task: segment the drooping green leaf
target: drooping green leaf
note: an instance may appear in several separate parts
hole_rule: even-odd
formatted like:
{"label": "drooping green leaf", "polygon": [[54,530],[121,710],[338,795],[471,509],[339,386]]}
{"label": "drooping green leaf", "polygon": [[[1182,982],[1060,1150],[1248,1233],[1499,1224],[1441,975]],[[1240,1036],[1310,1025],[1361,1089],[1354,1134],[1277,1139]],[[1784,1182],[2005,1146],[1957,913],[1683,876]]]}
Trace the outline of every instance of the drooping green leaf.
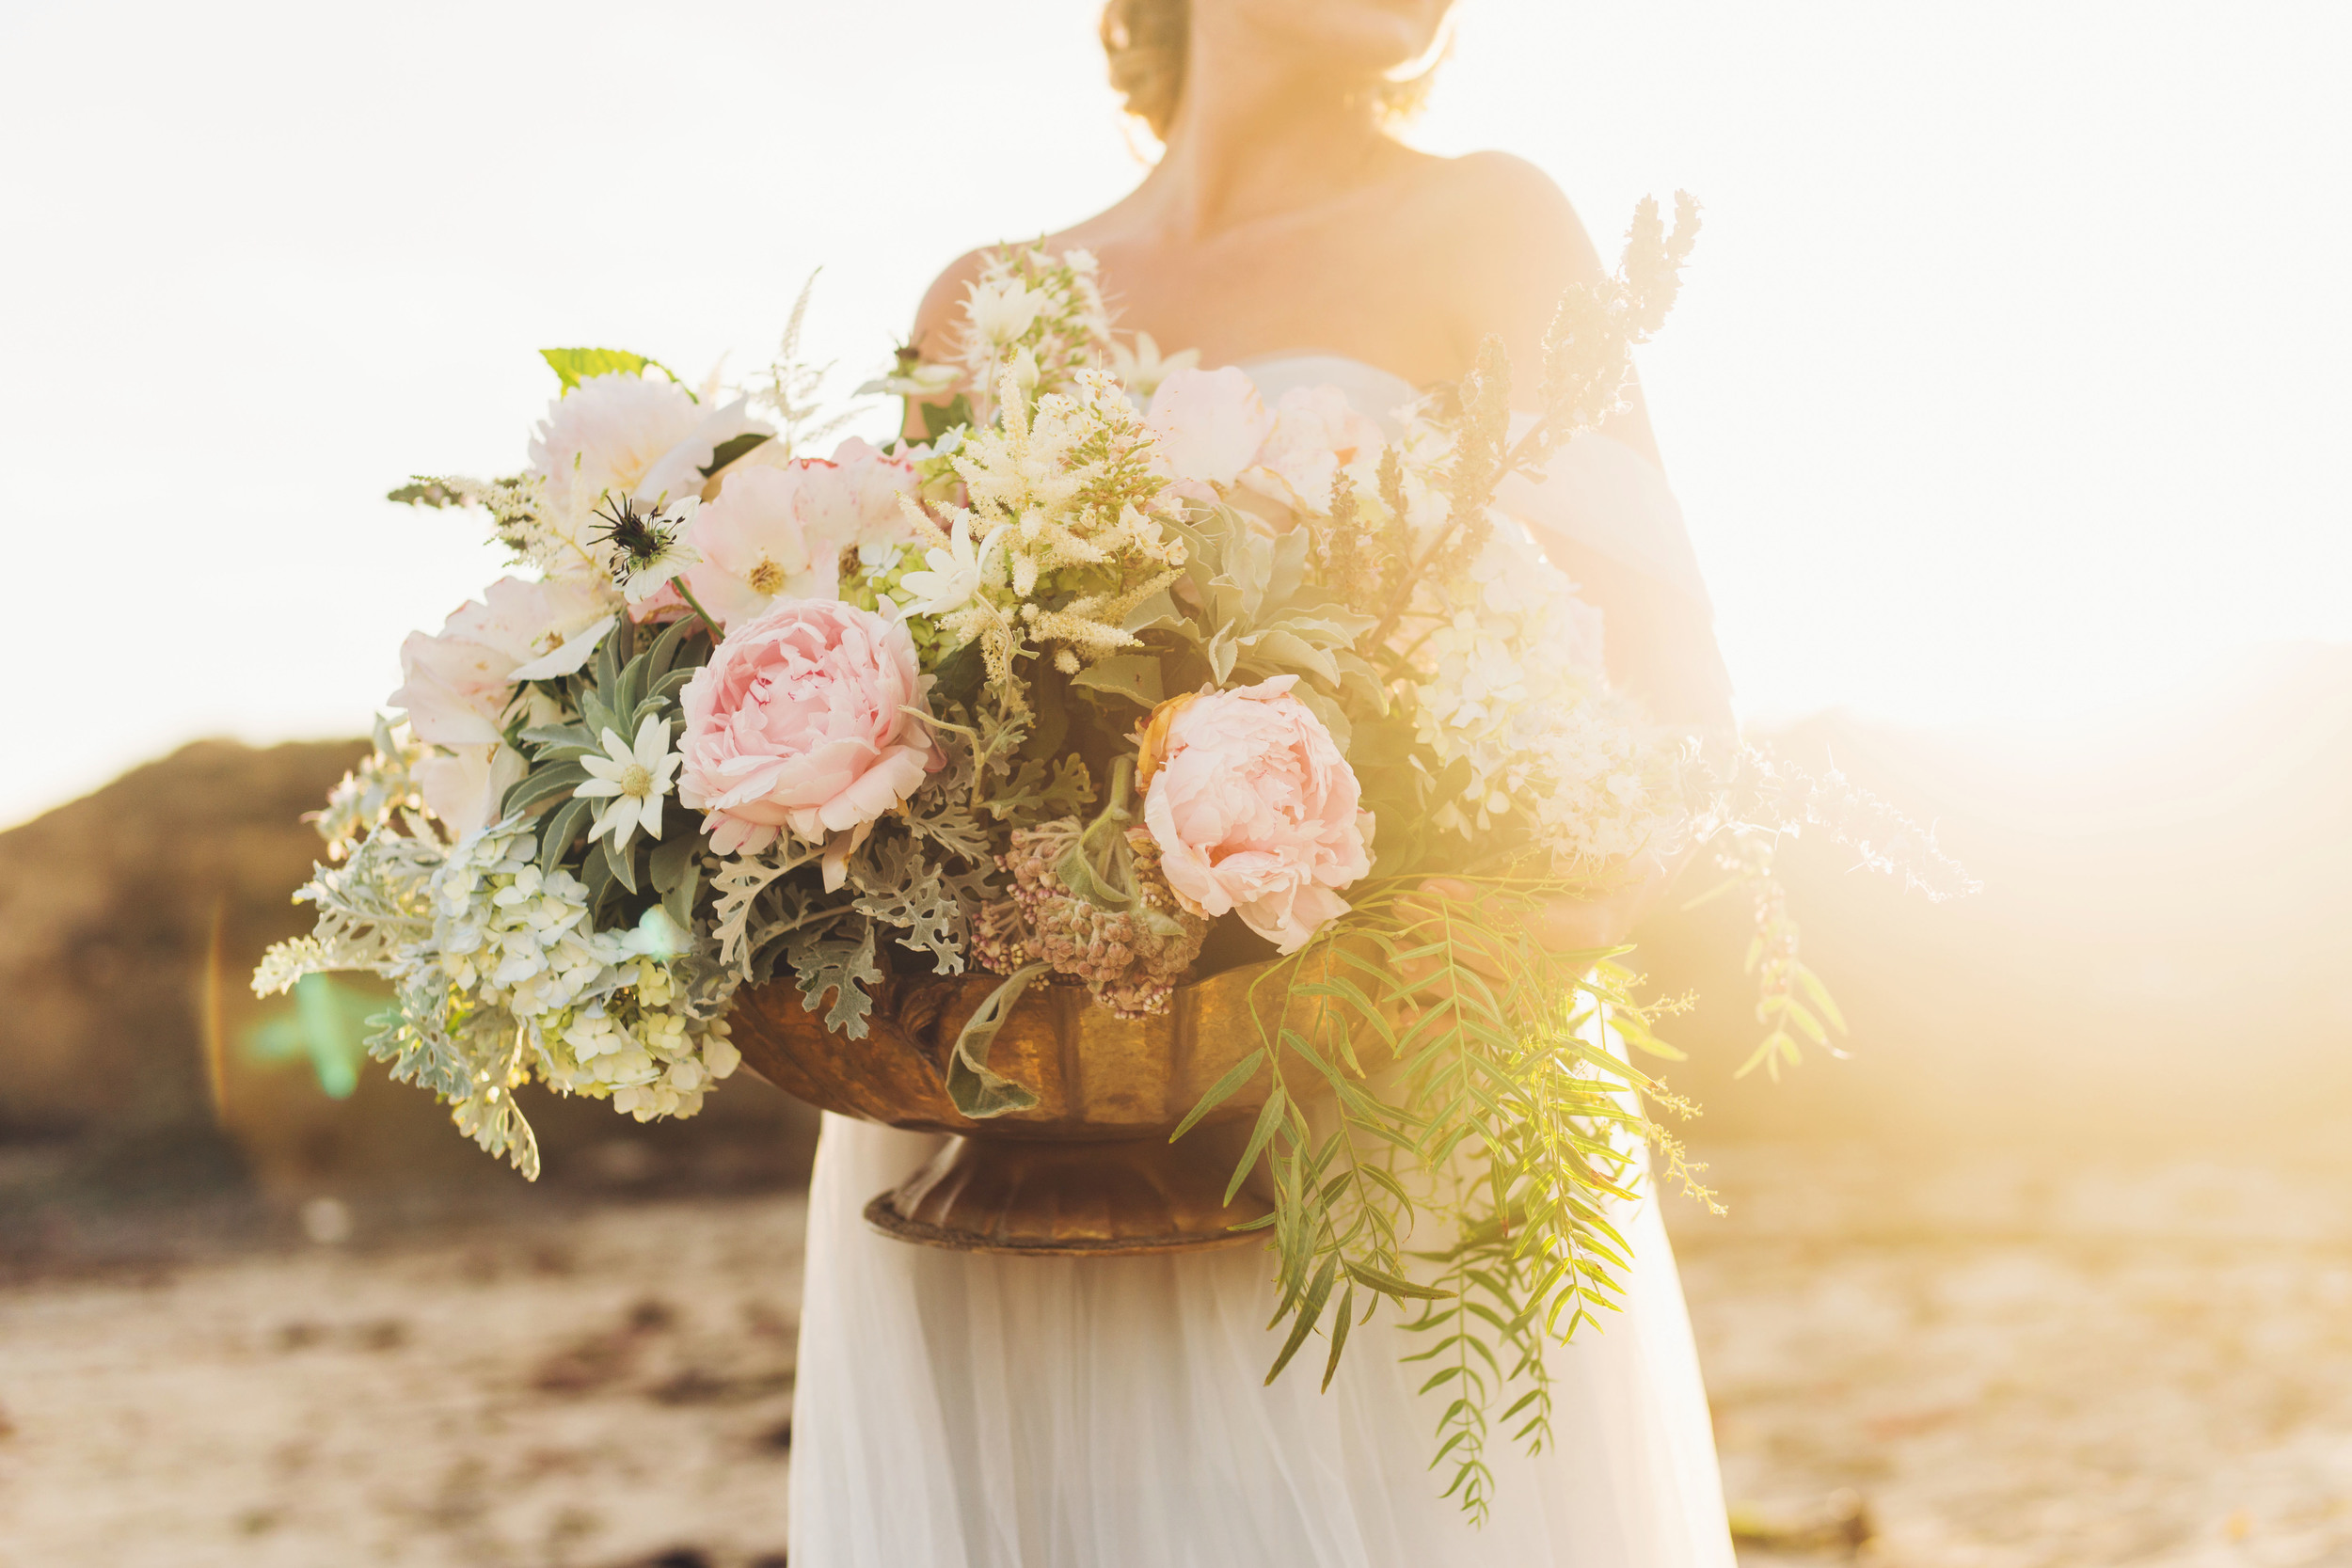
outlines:
{"label": "drooping green leaf", "polygon": [[1211,1086],[1168,1136],[1171,1143],[1182,1137],[1204,1117],[1234,1093],[1255,1074],[1266,1055],[1263,1047],[1253,1051],[1236,1063]]}
{"label": "drooping green leaf", "polygon": [[1164,699],[1159,660],[1146,654],[1125,654],[1100,660],[1071,678],[1072,686],[1100,691],[1120,696],[1148,709],[1157,706]]}
{"label": "drooping green leaf", "polygon": [[984,1001],[959,1032],[946,1065],[945,1083],[952,1103],[964,1116],[977,1121],[1033,1107],[1038,1101],[1034,1091],[993,1071],[988,1065],[989,1047],[1032,982],[1049,969],[1042,963],[1025,966],[1006,978]]}

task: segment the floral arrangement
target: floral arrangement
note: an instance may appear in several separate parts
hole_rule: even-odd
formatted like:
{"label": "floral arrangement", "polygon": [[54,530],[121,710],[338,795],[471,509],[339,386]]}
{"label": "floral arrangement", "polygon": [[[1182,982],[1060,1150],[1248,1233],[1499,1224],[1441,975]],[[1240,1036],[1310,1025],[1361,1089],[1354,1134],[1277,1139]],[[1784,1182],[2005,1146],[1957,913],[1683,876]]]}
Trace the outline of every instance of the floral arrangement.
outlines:
{"label": "floral arrangement", "polygon": [[[1286,1332],[1276,1373],[1325,1325],[1335,1368],[1352,1322],[1391,1300],[1425,1338],[1454,1493],[1483,1513],[1489,1420],[1527,1444],[1548,1440],[1542,1345],[1605,1307],[1625,1252],[1608,1218],[1647,1139],[1687,1180],[1677,1147],[1644,1107],[1680,1105],[1625,1049],[1670,1055],[1614,954],[1546,952],[1525,918],[1544,897],[1604,892],[1710,845],[1757,899],[1772,1064],[1836,1022],[1825,993],[1800,963],[1761,849],[1770,834],[1826,824],[1879,861],[1950,880],[1929,838],[1832,781],[1809,780],[1736,745],[1661,728],[1604,677],[1602,619],[1492,498],[1618,405],[1630,347],[1662,322],[1696,226],[1687,197],[1671,232],[1645,203],[1615,277],[1566,299],[1548,341],[1539,418],[1515,433],[1502,352],[1402,413],[1393,436],[1328,387],[1263,400],[1247,375],[1117,336],[1090,258],[1010,247],[972,285],[953,361],[901,360],[876,387],[910,399],[922,438],[833,444],[793,342],[762,386],[690,389],[656,361],[610,350],[548,351],[562,387],[515,478],[420,478],[393,499],[482,512],[518,568],[401,651],[400,713],[321,816],[330,861],[300,895],[318,905],[316,932],[272,951],[254,981],[266,993],[319,970],[370,969],[395,986],[369,1050],[450,1103],[460,1129],[534,1173],[536,1148],[512,1091],[531,1077],[640,1118],[691,1115],[738,1063],[726,1014],[738,988],[787,976],[831,1028],[859,1037],[885,964],[1003,977],[946,1064],[947,1092],[975,1118],[1033,1102],[988,1064],[992,1026],[1031,983],[1076,985],[1122,1016],[1156,1012],[1188,975],[1265,956],[1286,1021],[1192,1112],[1195,1120],[1274,1060],[1327,1087],[1338,1115],[1315,1121],[1279,1073],[1232,1179],[1267,1171]],[[1421,886],[1440,866],[1477,895],[1439,899]]]}

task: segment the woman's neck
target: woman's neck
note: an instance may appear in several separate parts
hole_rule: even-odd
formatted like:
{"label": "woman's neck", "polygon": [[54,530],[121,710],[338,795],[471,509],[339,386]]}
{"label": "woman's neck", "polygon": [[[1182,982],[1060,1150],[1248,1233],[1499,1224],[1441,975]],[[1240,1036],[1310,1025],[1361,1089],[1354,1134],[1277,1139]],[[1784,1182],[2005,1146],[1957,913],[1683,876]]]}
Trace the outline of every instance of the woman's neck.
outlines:
{"label": "woman's neck", "polygon": [[1150,198],[1159,223],[1195,241],[1266,217],[1317,204],[1349,188],[1385,175],[1409,152],[1381,131],[1375,96],[1363,82],[1302,69],[1296,60],[1268,54],[1252,40],[1221,38],[1196,16],[1186,86],[1161,159],[1137,194]]}

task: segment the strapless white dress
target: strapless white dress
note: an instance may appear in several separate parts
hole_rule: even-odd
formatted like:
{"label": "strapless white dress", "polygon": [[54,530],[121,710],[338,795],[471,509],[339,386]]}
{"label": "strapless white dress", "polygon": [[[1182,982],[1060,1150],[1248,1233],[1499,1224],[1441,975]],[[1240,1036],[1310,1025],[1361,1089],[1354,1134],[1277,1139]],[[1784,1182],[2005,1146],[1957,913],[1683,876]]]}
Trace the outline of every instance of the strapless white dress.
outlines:
{"label": "strapless white dress", "polygon": [[[930,1159],[939,1140],[825,1115],[812,1184],[794,1416],[789,1556],[797,1568],[1733,1568],[1710,1422],[1676,1267],[1653,1196],[1620,1221],[1634,1254],[1621,1313],[1551,1352],[1554,1447],[1531,1458],[1498,1433],[1487,1454],[1496,1480],[1490,1522],[1472,1529],[1428,1465],[1440,1402],[1422,1396],[1393,1311],[1356,1329],[1328,1393],[1304,1356],[1270,1387],[1261,1381],[1278,1345],[1266,1329],[1275,1303],[1266,1256],[1255,1247],[1168,1258],[1037,1259],[962,1254],[908,1244],[868,1231],[862,1208]],[[1605,437],[1584,436],[1563,452],[1549,481],[1504,498],[1516,514],[1695,593],[1697,577],[1671,494],[1653,467]],[[1383,420],[1412,393],[1399,379],[1353,360],[1301,355],[1248,366],[1270,402],[1289,386],[1335,383],[1367,414]]]}

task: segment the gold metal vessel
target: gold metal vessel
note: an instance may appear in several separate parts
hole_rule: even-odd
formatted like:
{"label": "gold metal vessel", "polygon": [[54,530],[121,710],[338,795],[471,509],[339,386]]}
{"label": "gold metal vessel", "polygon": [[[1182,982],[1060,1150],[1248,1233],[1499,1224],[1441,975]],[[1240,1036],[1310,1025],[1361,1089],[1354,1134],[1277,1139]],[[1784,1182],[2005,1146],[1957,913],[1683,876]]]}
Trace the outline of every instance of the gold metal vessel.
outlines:
{"label": "gold metal vessel", "polygon": [[[1032,985],[993,1038],[988,1065],[1037,1095],[1035,1106],[979,1122],[958,1114],[944,1088],[943,1066],[963,1024],[999,984],[994,975],[889,975],[873,987],[869,1034],[860,1040],[829,1031],[787,980],[743,990],[731,1013],[732,1037],[751,1069],[789,1093],[827,1110],[898,1128],[957,1135],[924,1170],[867,1205],[866,1220],[900,1240],[965,1250],[1026,1255],[1122,1255],[1244,1244],[1256,1234],[1231,1228],[1269,1213],[1269,1204],[1246,1189],[1228,1206],[1222,1195],[1271,1085],[1264,1067],[1173,1145],[1168,1136],[1208,1089],[1265,1038],[1252,1009],[1251,985],[1273,961],[1227,971],[1177,990],[1166,1013],[1135,1021],[1116,1019],[1077,986]],[[1265,986],[1257,1005],[1271,1011],[1287,987]]]}

